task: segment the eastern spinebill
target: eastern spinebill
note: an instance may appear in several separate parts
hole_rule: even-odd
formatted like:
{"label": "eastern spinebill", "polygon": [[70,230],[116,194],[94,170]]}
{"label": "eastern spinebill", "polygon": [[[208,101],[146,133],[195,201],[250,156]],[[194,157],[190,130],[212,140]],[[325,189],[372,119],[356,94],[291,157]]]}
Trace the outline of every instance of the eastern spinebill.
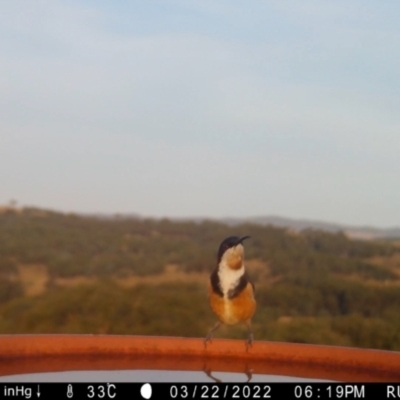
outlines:
{"label": "eastern spinebill", "polygon": [[244,323],[248,330],[248,335],[247,346],[251,345],[253,341],[253,334],[251,328],[251,319],[256,309],[256,303],[254,295],[254,285],[249,279],[246,273],[244,263],[244,252],[243,241],[250,236],[232,236],[227,238],[220,244],[217,257],[217,265],[210,276],[209,285],[209,301],[212,309],[218,318],[218,321],[205,338],[205,344],[212,339],[213,332],[219,328],[221,324],[232,325],[240,323]]}

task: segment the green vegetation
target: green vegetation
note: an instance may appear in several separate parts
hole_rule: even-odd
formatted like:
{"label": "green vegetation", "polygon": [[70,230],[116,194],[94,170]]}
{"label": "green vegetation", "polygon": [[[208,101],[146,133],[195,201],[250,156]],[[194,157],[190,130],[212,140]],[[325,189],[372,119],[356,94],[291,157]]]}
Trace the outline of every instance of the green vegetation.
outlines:
{"label": "green vegetation", "polygon": [[[164,335],[197,336],[205,327],[204,321],[212,323],[204,297],[205,293],[201,287],[190,285],[181,285],[139,286],[123,290],[110,281],[105,280],[92,285],[81,285],[74,288],[55,290],[33,299],[24,297],[9,303],[3,308],[1,324],[2,332],[13,333],[94,333],[121,334]],[[197,305],[196,313],[193,313],[191,308],[187,307],[187,298]]]}
{"label": "green vegetation", "polygon": [[[233,234],[248,234],[253,238],[246,243],[246,256],[250,273],[256,284],[258,308],[254,321],[254,332],[257,339],[365,347],[393,350],[400,350],[400,263],[400,248],[393,243],[349,240],[343,233],[333,234],[310,230],[294,233],[284,229],[247,224],[234,227],[210,221],[200,223],[114,217],[108,219],[64,214],[35,209],[25,209],[20,212],[10,210],[0,214],[0,333],[98,333],[189,336],[203,337],[215,320],[207,304],[206,275],[214,268],[217,248],[221,240]],[[186,277],[188,281],[155,283],[157,277],[163,276],[169,264]],[[244,327],[222,328],[217,336],[245,338]],[[33,295],[26,290],[26,285],[32,284],[39,282]],[[37,267],[30,275],[25,272],[33,265]],[[136,277],[133,285],[128,285],[132,277]],[[145,285],[139,281],[147,276]]]}

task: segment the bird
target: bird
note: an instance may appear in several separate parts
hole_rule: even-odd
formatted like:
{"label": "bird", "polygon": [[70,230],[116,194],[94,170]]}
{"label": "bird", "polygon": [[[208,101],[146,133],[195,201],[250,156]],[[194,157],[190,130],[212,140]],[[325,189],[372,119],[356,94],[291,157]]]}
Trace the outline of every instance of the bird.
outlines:
{"label": "bird", "polygon": [[212,340],[213,334],[222,324],[229,325],[235,325],[240,323],[244,323],[248,330],[248,339],[246,343],[247,348],[252,345],[253,339],[253,333],[251,327],[251,321],[256,309],[255,290],[254,285],[249,279],[245,270],[244,261],[244,252],[243,241],[251,237],[249,236],[230,236],[223,240],[219,247],[217,255],[217,264],[210,276],[208,288],[210,307],[219,319],[215,325],[209,332],[204,340],[206,346],[208,342]]}

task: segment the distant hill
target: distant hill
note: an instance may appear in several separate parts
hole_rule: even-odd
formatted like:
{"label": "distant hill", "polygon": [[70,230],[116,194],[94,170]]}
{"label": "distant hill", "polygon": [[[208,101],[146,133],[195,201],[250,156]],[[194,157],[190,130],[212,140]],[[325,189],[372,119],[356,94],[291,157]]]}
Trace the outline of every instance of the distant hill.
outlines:
{"label": "distant hill", "polygon": [[[219,218],[197,217],[188,217],[184,218],[166,217],[169,220],[178,222],[189,221],[199,223],[208,220],[212,220],[232,226],[239,225],[245,223],[251,223],[263,226],[271,225],[276,227],[287,228],[297,231],[301,231],[305,229],[310,229],[319,230],[331,233],[343,232],[351,239],[369,240],[384,239],[400,239],[400,227],[384,228],[379,228],[371,226],[355,226],[304,219],[295,219],[277,216],[261,216],[259,217],[248,217],[238,218],[230,217],[218,219]],[[90,216],[102,219],[142,219],[147,218],[134,213],[128,214],[91,214]]]}
{"label": "distant hill", "polygon": [[224,218],[221,221],[229,225],[237,225],[248,222],[265,226],[270,225],[278,227],[290,228],[296,231],[300,231],[306,229],[315,229],[333,233],[341,231],[345,233],[349,237],[355,239],[373,240],[376,239],[393,239],[400,238],[400,227],[386,228],[379,228],[367,226],[352,226],[305,219],[294,219],[275,216],[263,216],[259,217],[237,218]]}
{"label": "distant hill", "polygon": [[[198,223],[205,221],[214,221],[223,223],[232,226],[248,223],[256,224],[262,226],[272,226],[291,229],[295,231],[301,231],[307,229],[312,229],[332,233],[342,232],[352,239],[368,240],[385,239],[400,239],[400,227],[383,228],[379,228],[371,226],[355,226],[318,221],[314,220],[289,218],[277,216],[260,216],[256,217],[246,217],[238,218],[232,217],[220,218],[198,217],[164,217],[170,221],[181,222],[188,221]],[[142,220],[149,218],[155,220],[159,220],[162,218],[157,218],[145,216],[135,213],[116,213],[112,214],[102,213],[74,213],[73,215],[84,217],[89,217],[101,220]],[[0,215],[6,213],[14,213],[18,214],[22,212],[23,208],[6,205],[0,205]],[[33,209],[38,214],[46,214],[49,210]]]}

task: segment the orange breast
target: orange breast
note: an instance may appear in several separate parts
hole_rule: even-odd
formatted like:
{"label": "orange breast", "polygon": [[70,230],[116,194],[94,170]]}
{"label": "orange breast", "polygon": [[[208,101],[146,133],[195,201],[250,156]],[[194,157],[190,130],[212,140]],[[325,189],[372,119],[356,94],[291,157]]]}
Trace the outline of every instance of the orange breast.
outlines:
{"label": "orange breast", "polygon": [[219,319],[219,320],[225,324],[232,325],[242,322],[246,322],[250,320],[255,312],[256,306],[252,285],[248,283],[244,290],[239,295],[232,299],[225,298],[218,295],[213,292],[210,284],[209,293],[209,300],[212,309]]}

